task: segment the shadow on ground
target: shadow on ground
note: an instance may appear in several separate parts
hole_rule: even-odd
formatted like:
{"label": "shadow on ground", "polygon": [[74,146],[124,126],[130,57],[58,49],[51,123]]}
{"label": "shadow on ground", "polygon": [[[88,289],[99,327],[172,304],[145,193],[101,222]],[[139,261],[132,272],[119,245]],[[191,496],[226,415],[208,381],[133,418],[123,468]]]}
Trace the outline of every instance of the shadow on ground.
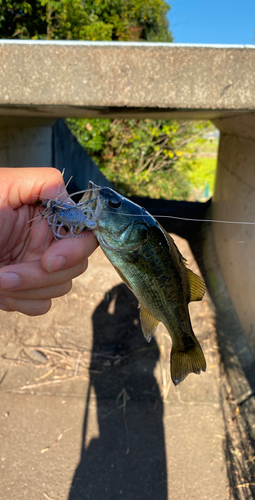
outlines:
{"label": "shadow on ground", "polygon": [[[166,457],[163,424],[163,406],[158,385],[154,375],[154,369],[159,357],[159,351],[156,341],[152,340],[151,344],[145,345],[140,325],[136,299],[124,284],[113,288],[108,292],[93,314],[93,326],[94,334],[90,372],[90,380],[85,411],[80,462],[75,472],[69,494],[69,500],[99,499],[112,500],[123,498],[127,500],[167,499]],[[90,408],[96,397],[98,436],[90,438],[89,419]]]}

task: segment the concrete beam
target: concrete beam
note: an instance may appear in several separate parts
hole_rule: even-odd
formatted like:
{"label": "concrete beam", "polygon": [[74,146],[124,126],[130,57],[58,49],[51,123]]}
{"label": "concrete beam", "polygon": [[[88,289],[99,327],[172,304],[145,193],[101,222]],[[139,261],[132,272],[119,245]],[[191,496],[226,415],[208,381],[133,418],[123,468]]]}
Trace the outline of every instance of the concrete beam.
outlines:
{"label": "concrete beam", "polygon": [[254,46],[195,46],[160,43],[112,42],[22,41],[0,40],[0,114],[11,115],[60,117],[71,116],[91,116],[110,117],[121,116],[158,117],[171,118],[177,116],[181,118],[214,118],[255,110],[255,82],[254,78],[255,58]]}

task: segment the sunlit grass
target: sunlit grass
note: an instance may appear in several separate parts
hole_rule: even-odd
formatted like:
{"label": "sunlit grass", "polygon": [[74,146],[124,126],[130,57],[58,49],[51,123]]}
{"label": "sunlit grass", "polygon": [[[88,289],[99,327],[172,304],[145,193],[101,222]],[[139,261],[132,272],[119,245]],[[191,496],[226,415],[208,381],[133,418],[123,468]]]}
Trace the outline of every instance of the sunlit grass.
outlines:
{"label": "sunlit grass", "polygon": [[191,170],[188,174],[189,181],[190,185],[190,194],[188,199],[191,200],[205,201],[213,195],[215,182],[215,178],[217,163],[217,157],[200,157],[196,159],[197,166]]}

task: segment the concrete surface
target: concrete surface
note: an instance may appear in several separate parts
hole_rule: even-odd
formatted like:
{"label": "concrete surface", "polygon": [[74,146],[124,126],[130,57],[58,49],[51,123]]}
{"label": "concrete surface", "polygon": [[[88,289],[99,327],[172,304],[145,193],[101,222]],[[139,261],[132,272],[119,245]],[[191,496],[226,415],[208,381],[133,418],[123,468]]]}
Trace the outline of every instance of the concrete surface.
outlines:
{"label": "concrete surface", "polygon": [[255,288],[255,265],[254,256],[255,234],[255,126],[254,115],[247,114],[233,119],[221,119],[215,122],[221,129],[216,180],[212,206],[212,219],[236,222],[247,222],[252,224],[213,224],[213,238],[219,265],[228,290],[254,357],[255,357],[255,310],[254,306]]}
{"label": "concrete surface", "polygon": [[254,98],[255,90],[254,76],[255,51],[253,46],[195,46],[159,43],[105,42],[72,42],[8,40],[0,40],[0,106],[1,114],[16,115],[65,117],[76,116],[111,116],[119,116],[119,112],[135,115],[135,110],[148,116],[150,109],[154,116],[170,117],[166,111],[176,111],[184,113],[181,117],[204,116],[204,111],[207,118],[222,116],[229,111],[255,110]]}
{"label": "concrete surface", "polygon": [[[149,344],[144,340],[139,323],[136,301],[99,249],[92,255],[87,272],[76,280],[72,290],[67,296],[55,300],[52,310],[43,317],[31,318],[15,313],[1,313],[0,352],[0,442],[1,462],[0,477],[2,498],[9,500],[20,499],[47,500],[113,500],[121,498],[128,500],[191,500],[223,500],[228,498],[224,449],[225,443],[224,426],[219,395],[219,360],[215,338],[214,317],[207,294],[203,301],[190,305],[193,328],[202,345],[207,361],[207,372],[200,375],[191,375],[176,389],[169,380],[170,337],[161,324],[154,340]],[[174,238],[193,271],[199,271],[185,239]]]}
{"label": "concrete surface", "polygon": [[85,150],[81,146],[66,125],[63,120],[55,120],[47,118],[37,118],[15,117],[0,117],[0,167],[53,167],[58,169],[61,173],[64,171],[64,179],[66,183],[71,179],[68,189],[71,193],[86,189],[90,180],[97,184],[112,187],[112,185],[104,176]]}
{"label": "concrete surface", "polygon": [[52,147],[52,120],[43,120],[39,127],[25,119],[23,123],[17,124],[14,117],[12,121],[12,126],[7,125],[5,121],[0,119],[0,167],[46,167],[53,166]]}
{"label": "concrete surface", "polygon": [[224,420],[226,441],[225,442],[225,454],[230,490],[230,498],[236,500],[249,500],[255,498],[255,465],[254,461],[255,451],[255,427],[254,423],[255,405],[255,362],[253,354],[245,336],[234,306],[229,294],[219,266],[214,244],[211,224],[206,224],[203,229],[202,258],[201,257],[201,245],[198,251],[198,255],[203,264],[211,298],[215,306],[216,314],[215,314],[217,338],[220,351],[221,367],[220,397],[222,402],[222,409]]}

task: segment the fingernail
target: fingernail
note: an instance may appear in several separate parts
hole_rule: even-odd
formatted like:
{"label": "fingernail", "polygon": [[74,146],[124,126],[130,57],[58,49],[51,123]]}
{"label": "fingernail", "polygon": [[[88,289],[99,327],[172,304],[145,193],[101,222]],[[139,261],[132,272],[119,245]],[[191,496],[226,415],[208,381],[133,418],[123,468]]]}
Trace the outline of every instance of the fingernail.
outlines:
{"label": "fingernail", "polygon": [[50,260],[47,266],[48,273],[49,272],[53,272],[58,271],[64,268],[66,264],[66,258],[62,256],[56,256]]}
{"label": "fingernail", "polygon": [[13,289],[19,286],[20,284],[20,277],[15,273],[10,273],[4,273],[0,275],[0,287],[2,290],[6,290]]}

